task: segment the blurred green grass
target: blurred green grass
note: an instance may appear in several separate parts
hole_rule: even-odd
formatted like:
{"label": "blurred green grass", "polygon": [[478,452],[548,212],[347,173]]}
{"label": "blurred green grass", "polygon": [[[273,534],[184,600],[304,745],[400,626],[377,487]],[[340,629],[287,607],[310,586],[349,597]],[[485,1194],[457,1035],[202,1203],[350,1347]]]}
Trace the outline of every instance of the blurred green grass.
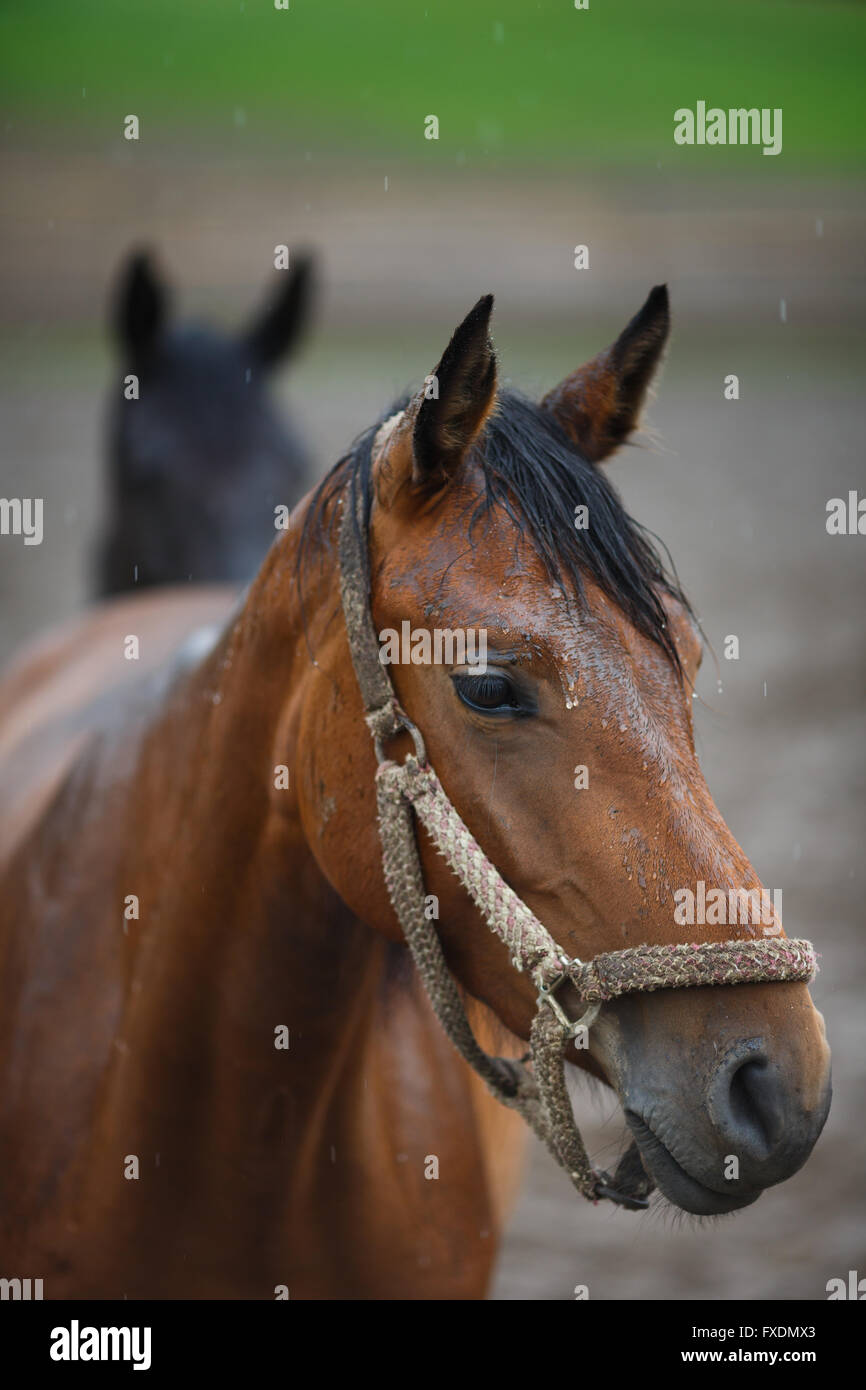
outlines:
{"label": "blurred green grass", "polygon": [[[592,0],[585,12],[565,0],[290,0],[289,11],[277,11],[270,0],[9,0],[0,14],[0,88],[6,115],[6,140],[34,130],[59,141],[82,132],[98,142],[119,138],[124,116],[134,112],[141,121],[142,141],[251,145],[263,153],[287,140],[319,151],[364,152],[451,167],[455,160],[494,166],[505,163],[647,164],[734,171],[741,174],[844,172],[863,165],[865,6],[836,0],[728,0],[723,4],[678,0]],[[783,107],[784,153],[771,161],[756,147],[679,148],[672,143],[673,111],[701,99],[718,106]],[[433,113],[441,121],[439,142],[424,140],[424,118]]]}

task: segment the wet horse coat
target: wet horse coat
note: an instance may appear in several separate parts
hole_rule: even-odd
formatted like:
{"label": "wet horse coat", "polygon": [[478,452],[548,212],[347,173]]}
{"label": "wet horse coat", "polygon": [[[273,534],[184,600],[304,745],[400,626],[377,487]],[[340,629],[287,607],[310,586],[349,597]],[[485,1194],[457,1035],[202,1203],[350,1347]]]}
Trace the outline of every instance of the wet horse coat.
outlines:
{"label": "wet horse coat", "polygon": [[[395,666],[393,682],[458,810],[493,862],[571,955],[677,940],[672,890],[699,880],[730,889],[760,884],[714,807],[693,755],[690,687],[701,650],[690,615],[596,467],[630,430],[667,334],[667,296],[657,291],[618,341],[539,408],[497,392],[485,300],[461,326],[438,367],[439,399],[420,396],[344,461],[274,545],[241,605],[217,591],[136,599],[82,620],[24,659],[0,690],[3,868],[0,890],[0,1160],[3,1269],[44,1278],[46,1297],[270,1297],[282,1285],[295,1297],[482,1297],[520,1164],[522,1121],[489,1098],[444,1037],[410,968],[383,882],[374,807],[374,762],[339,612],[332,526],[353,470],[368,495],[375,626],[487,628],[490,670]],[[693,1212],[735,1210],[803,1164],[823,1123],[829,1098],[827,1045],[805,984],[665,991],[605,1005],[576,1064],[615,1087],[643,1161],[668,1199]],[[496,1050],[522,1051],[536,1001],[441,859],[422,841],[422,860],[448,960]],[[590,538],[557,528],[584,501],[595,519]],[[138,635],[142,661],[124,662],[123,638]],[[573,767],[588,764],[590,787],[575,795]],[[739,1156],[739,1177],[723,1174],[729,1153]]]}

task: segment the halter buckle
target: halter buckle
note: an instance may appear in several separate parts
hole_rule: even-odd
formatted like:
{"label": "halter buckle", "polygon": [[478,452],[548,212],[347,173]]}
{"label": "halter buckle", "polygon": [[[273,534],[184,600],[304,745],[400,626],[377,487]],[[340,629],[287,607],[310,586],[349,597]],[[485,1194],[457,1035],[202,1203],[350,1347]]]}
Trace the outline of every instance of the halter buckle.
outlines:
{"label": "halter buckle", "polygon": [[587,1029],[595,1022],[601,1007],[600,1002],[590,1002],[582,1014],[575,1020],[570,1019],[555,995],[556,991],[567,978],[567,974],[563,972],[548,986],[540,985],[537,1000],[539,1008],[545,1003],[549,1005],[570,1041],[576,1038],[582,1029]]}

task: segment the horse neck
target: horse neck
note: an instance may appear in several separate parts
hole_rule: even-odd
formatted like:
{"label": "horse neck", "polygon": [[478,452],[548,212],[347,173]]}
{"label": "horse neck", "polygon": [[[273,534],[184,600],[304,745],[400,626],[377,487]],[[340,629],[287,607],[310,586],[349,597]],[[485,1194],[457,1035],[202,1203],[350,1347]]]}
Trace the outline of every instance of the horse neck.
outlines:
{"label": "horse neck", "polygon": [[[305,838],[297,800],[298,728],[312,666],[296,582],[297,532],[293,529],[274,544],[240,611],[213,652],[173,693],[167,710],[146,741],[135,797],[140,808],[137,864],[168,861],[172,871],[160,875],[160,943],[141,955],[138,998],[151,1001],[142,1037],[156,1025],[171,1029],[181,1017],[186,1037],[198,1036],[244,1080],[235,1098],[240,1106],[254,1103],[249,1078],[270,1082],[275,1028],[288,1028],[294,1102],[319,1097],[350,1048],[361,1054],[372,1034],[391,972],[387,942],[355,919],[321,873]],[[338,583],[332,558],[326,565],[312,564],[304,604],[316,620],[339,621]],[[280,766],[289,768],[289,789],[277,788]]]}

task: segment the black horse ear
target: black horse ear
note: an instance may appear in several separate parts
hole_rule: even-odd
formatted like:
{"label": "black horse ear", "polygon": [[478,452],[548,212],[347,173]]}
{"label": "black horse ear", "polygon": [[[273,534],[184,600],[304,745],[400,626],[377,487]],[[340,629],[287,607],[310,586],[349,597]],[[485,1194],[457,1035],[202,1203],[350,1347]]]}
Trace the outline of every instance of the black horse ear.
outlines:
{"label": "black horse ear", "polygon": [[121,345],[134,357],[140,357],[150,350],[161,333],[167,317],[168,307],[168,293],[155,271],[150,257],[144,252],[137,252],[129,257],[121,273],[114,299],[111,316],[114,332]]}
{"label": "black horse ear", "polygon": [[287,356],[295,349],[308,323],[315,282],[313,257],[309,254],[299,254],[292,257],[291,270],[282,274],[276,297],[256,320],[245,336],[245,341],[254,361],[266,368],[274,366],[278,360]]}
{"label": "black horse ear", "polygon": [[589,462],[597,463],[608,457],[635,429],[649,387],[659,365],[669,335],[670,319],[667,286],[654,287],[643,306],[614,344],[569,376],[543,399],[541,406],[552,414]]}
{"label": "black horse ear", "polygon": [[495,401],[497,375],[495,352],[488,332],[494,296],[488,295],[481,298],[454,333],[437,367],[416,399],[412,440],[413,450],[413,483],[428,485],[443,482],[454,473],[478,435]]}

